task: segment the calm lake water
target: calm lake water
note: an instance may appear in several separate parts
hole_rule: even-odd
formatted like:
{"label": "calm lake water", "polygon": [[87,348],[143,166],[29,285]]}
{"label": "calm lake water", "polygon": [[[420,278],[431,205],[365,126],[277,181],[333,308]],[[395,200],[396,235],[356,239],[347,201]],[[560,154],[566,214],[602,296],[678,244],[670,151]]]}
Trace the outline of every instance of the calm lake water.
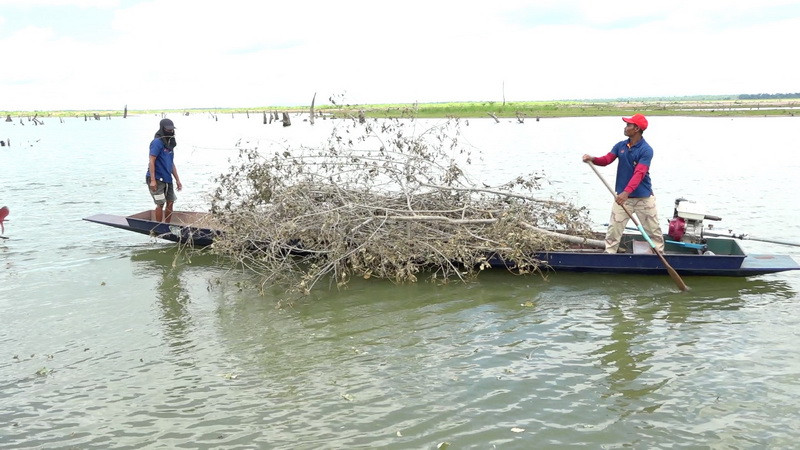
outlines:
{"label": "calm lake water", "polygon": [[[679,294],[668,276],[553,274],[546,279],[490,272],[471,284],[398,286],[378,280],[356,281],[346,291],[319,291],[289,307],[277,308],[280,291],[259,294],[241,286],[249,277],[204,254],[189,256],[171,244],[81,220],[95,213],[129,214],[152,208],[144,181],[148,144],[161,117],[149,116],[95,120],[47,118],[39,127],[28,121],[0,122],[0,140],[11,140],[11,147],[0,147],[0,203],[12,209],[0,249],[0,448],[437,448],[547,448],[585,445],[589,448],[795,448],[800,437],[800,272],[741,279],[685,277],[692,291]],[[653,118],[645,136],[656,151],[652,174],[662,220],[671,216],[674,199],[682,196],[704,203],[710,213],[724,218],[718,227],[799,243],[800,118]],[[622,137],[623,121],[613,117],[514,121],[470,120],[462,126],[464,142],[485,153],[473,170],[491,183],[534,171],[544,171],[549,180],[541,196],[570,200],[589,208],[598,226],[607,220],[611,197],[580,158],[583,153],[604,154]],[[291,127],[261,124],[261,117],[196,115],[172,117],[178,127],[176,159],[184,185],[177,206],[180,210],[206,210],[213,176],[225,170],[238,140],[289,145],[322,143],[333,121],[319,121],[313,126],[296,117]],[[741,243],[748,251],[792,254],[800,262],[800,248],[747,241]]]}

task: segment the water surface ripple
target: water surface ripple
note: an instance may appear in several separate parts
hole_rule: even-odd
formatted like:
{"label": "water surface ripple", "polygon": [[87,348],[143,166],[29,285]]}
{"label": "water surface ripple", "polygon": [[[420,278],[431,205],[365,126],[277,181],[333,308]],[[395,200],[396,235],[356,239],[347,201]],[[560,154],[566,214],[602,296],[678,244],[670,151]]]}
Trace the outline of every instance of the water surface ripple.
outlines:
{"label": "water surface ripple", "polygon": [[[798,346],[800,273],[740,279],[686,277],[691,292],[678,293],[668,276],[550,274],[546,277],[485,273],[474,283],[398,285],[378,280],[355,280],[347,290],[321,290],[294,304],[279,307],[280,289],[260,294],[244,286],[249,277],[207,254],[189,254],[173,245],[79,220],[94,213],[130,214],[150,207],[143,180],[146,145],[158,116],[94,121],[49,119],[44,126],[0,125],[15,146],[0,150],[4,190],[0,201],[12,210],[0,256],[0,448],[434,448],[445,442],[453,448],[543,448],[585,446],[591,448],[793,448],[800,435],[800,350]],[[791,145],[772,150],[777,161],[732,162],[761,143],[763,126],[785,129],[790,143],[798,140],[800,132],[793,118],[748,119],[654,118],[647,137],[658,153],[652,169],[663,217],[669,217],[673,198],[695,196],[732,227],[758,235],[800,242],[795,194],[800,166]],[[619,118],[584,118],[500,123],[470,119],[463,139],[487,153],[475,171],[492,178],[544,169],[551,181],[542,192],[586,205],[597,224],[606,221],[608,201],[597,181],[578,161],[583,152],[604,153],[622,134]],[[180,194],[179,209],[204,209],[214,174],[223,171],[238,139],[293,142],[321,140],[328,122],[313,128],[304,121],[285,129],[260,125],[260,118],[177,117],[181,138],[177,156],[186,190]],[[795,248],[745,241],[747,250],[800,255]],[[766,176],[782,179],[781,186],[764,182]]]}

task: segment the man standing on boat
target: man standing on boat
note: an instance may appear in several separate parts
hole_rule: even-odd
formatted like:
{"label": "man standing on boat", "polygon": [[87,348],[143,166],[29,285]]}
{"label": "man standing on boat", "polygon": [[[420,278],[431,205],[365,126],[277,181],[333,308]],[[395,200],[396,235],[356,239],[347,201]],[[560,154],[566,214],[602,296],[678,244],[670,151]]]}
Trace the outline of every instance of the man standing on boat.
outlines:
{"label": "man standing on boat", "polygon": [[175,127],[171,119],[161,119],[159,128],[150,144],[148,170],[146,174],[146,181],[155,204],[155,222],[170,222],[174,203],[177,199],[173,185],[173,176],[178,191],[182,190],[182,185],[174,161],[174,149],[176,145],[174,134]]}
{"label": "man standing on boat", "polygon": [[613,205],[605,242],[607,253],[616,253],[623,233],[629,218],[622,205],[637,216],[643,227],[652,240],[659,252],[664,253],[664,241],[657,215],[656,199],[653,193],[649,171],[653,155],[653,150],[643,137],[643,132],[648,128],[648,121],[643,114],[635,114],[629,118],[621,118],[625,122],[624,135],[628,138],[616,144],[609,153],[601,157],[593,157],[585,153],[582,158],[584,162],[590,162],[599,166],[606,166],[619,158],[615,186],[616,198]]}

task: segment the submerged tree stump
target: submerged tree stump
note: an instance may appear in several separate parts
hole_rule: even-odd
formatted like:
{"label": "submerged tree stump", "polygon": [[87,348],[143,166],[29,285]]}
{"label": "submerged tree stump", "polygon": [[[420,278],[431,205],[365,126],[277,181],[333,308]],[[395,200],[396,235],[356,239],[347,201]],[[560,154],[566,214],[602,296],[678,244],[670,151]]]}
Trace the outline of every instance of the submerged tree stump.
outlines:
{"label": "submerged tree stump", "polygon": [[315,117],[314,113],[314,109],[316,92],[312,98],[312,100],[310,109],[309,120],[311,125],[314,125]]}

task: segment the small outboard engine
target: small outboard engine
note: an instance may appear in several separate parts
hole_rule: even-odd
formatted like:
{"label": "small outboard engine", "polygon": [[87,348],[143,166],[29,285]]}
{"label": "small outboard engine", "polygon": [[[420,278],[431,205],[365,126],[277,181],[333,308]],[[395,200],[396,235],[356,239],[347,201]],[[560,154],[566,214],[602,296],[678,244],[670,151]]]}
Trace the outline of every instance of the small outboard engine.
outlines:
{"label": "small outboard engine", "polygon": [[704,206],[684,198],[677,198],[675,202],[674,216],[669,221],[668,235],[672,239],[676,241],[698,244],[706,244],[705,239],[703,237],[703,219],[718,221],[722,218],[715,216],[706,214]]}

